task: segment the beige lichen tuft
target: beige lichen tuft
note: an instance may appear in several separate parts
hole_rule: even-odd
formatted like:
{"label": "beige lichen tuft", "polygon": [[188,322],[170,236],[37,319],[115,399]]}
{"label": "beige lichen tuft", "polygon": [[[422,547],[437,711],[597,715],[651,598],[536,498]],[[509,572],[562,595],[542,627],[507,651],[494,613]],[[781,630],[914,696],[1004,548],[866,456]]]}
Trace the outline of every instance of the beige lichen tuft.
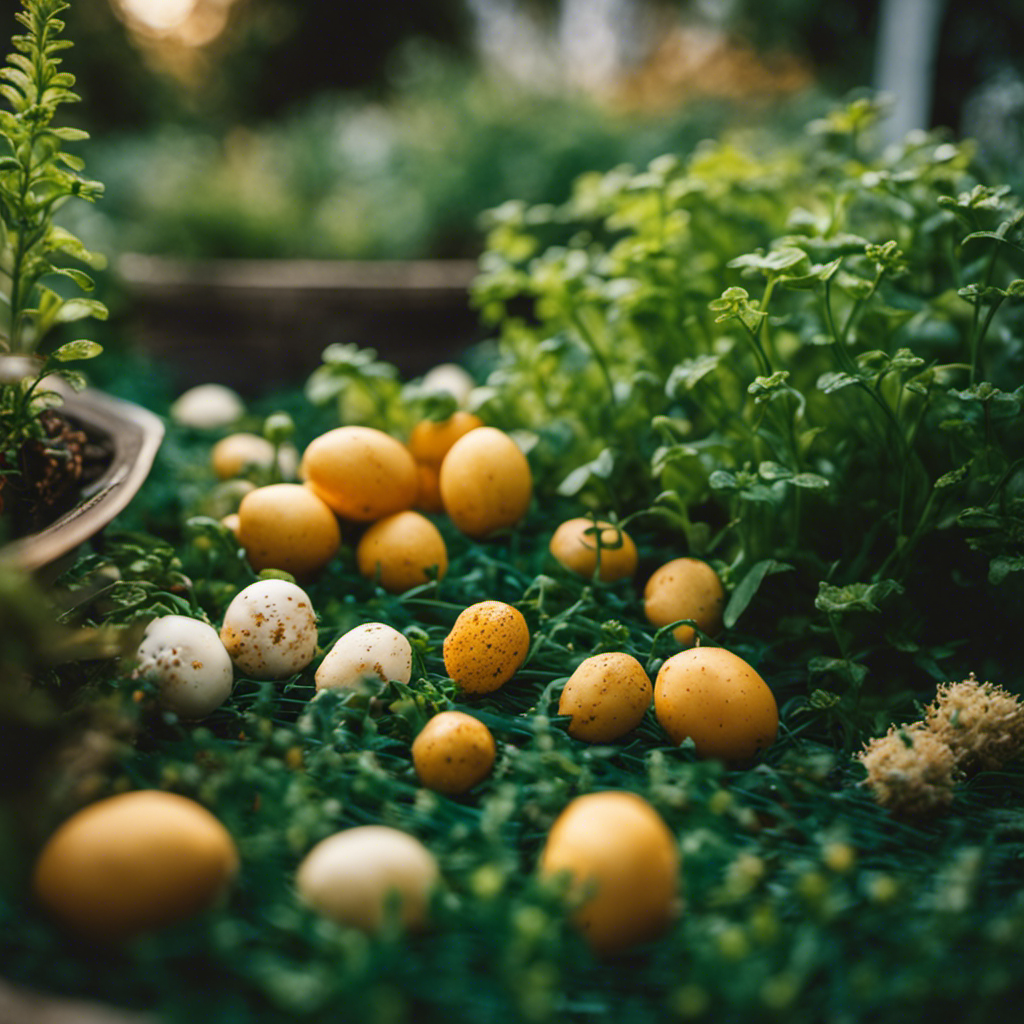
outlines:
{"label": "beige lichen tuft", "polygon": [[1024,744],[1024,706],[1016,696],[989,682],[979,683],[972,672],[966,681],[955,683],[945,683],[938,688],[935,701],[926,708],[924,722],[931,733],[950,748],[958,768],[968,771],[997,769],[1007,764],[1019,755]]}
{"label": "beige lichen tuft", "polygon": [[902,727],[893,726],[885,736],[871,740],[858,756],[867,771],[867,783],[879,803],[897,815],[921,816],[945,809],[953,799],[955,759],[948,745],[934,735],[920,723]]}

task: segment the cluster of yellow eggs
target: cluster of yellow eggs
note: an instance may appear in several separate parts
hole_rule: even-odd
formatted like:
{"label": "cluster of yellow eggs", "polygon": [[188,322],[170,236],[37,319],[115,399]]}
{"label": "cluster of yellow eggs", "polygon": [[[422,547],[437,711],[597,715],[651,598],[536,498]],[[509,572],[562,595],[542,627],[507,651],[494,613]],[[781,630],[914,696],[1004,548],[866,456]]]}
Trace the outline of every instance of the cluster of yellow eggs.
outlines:
{"label": "cluster of yellow eggs", "polygon": [[[469,412],[458,411],[444,421],[422,421],[414,427],[406,444],[376,428],[352,425],[335,428],[315,438],[291,467],[303,482],[276,483],[251,489],[242,496],[236,512],[225,515],[255,572],[271,568],[287,571],[301,582],[315,577],[339,552],[343,528],[359,534],[355,556],[359,572],[396,594],[445,575],[449,563],[442,533],[423,512],[446,515],[460,532],[480,540],[517,524],[527,512],[532,495],[532,477],[528,462],[512,438]],[[219,441],[212,451],[214,471],[227,482],[250,465],[273,466],[274,447],[255,435],[233,434]],[[278,453],[279,467],[284,474],[289,460]]]}

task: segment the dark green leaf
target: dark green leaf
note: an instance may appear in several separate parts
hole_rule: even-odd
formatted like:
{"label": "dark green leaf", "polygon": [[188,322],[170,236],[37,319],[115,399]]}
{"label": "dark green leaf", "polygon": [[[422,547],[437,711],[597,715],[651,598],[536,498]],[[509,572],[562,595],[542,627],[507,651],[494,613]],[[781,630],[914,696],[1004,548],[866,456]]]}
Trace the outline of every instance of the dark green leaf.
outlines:
{"label": "dark green leaf", "polygon": [[731,628],[738,620],[743,612],[749,605],[764,581],[769,575],[795,569],[791,564],[771,559],[767,559],[754,564],[733,592],[723,614],[723,621],[726,628]]}

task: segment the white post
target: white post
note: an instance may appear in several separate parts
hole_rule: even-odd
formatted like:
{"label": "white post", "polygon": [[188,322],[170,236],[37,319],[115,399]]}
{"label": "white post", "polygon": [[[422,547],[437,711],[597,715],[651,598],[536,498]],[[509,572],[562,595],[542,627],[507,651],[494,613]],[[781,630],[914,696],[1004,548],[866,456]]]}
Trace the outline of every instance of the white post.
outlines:
{"label": "white post", "polygon": [[875,85],[879,91],[890,94],[894,101],[891,116],[881,128],[886,142],[901,140],[909,130],[928,128],[935,60],[940,26],[945,0],[882,0],[879,29],[876,47]]}

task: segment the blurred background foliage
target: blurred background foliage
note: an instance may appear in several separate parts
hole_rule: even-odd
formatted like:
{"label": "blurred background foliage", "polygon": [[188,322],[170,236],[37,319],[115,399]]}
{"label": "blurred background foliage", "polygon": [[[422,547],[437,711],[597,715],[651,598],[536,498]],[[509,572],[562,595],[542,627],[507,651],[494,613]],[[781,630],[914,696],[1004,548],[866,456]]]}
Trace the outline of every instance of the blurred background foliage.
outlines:
{"label": "blurred background foliage", "polygon": [[74,116],[95,136],[86,153],[92,175],[107,183],[107,199],[75,225],[97,249],[193,256],[401,257],[475,255],[480,245],[479,212],[509,199],[561,203],[578,173],[629,163],[639,166],[663,151],[684,155],[702,138],[734,125],[769,122],[781,132],[806,121],[813,105],[878,81],[879,34],[887,9],[910,5],[934,8],[940,20],[931,76],[929,123],[977,137],[1004,178],[1020,163],[1024,87],[1019,42],[1024,0],[988,0],[983,6],[960,0],[837,0],[825,6],[809,0],[428,0],[384,0],[359,8],[358,17],[323,17],[311,0],[74,0],[66,20],[76,47],[70,64],[84,99]]}

